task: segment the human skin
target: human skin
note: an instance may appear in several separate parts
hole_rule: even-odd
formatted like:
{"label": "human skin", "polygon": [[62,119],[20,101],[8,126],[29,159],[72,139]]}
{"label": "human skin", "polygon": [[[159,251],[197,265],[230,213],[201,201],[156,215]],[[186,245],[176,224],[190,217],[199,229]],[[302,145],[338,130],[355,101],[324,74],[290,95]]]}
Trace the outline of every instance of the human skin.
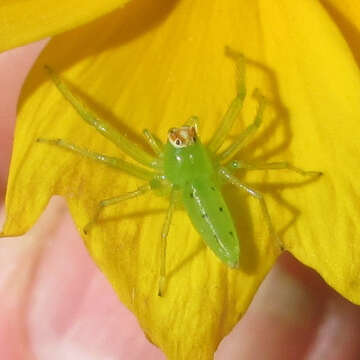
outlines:
{"label": "human skin", "polygon": [[[0,239],[0,358],[16,360],[69,359],[165,359],[164,355],[146,340],[133,315],[123,307],[110,286],[88,255],[66,209],[65,201],[55,198],[37,224],[28,234],[20,238]],[[216,355],[217,360],[246,359],[264,359],[349,360],[360,358],[360,308],[350,303],[325,284],[319,275],[298,262],[288,253],[282,255],[259,289],[248,311],[229,336],[221,343]],[[0,54],[0,199],[2,209],[10,158],[17,101],[22,84],[32,64],[47,41],[43,41]]]}

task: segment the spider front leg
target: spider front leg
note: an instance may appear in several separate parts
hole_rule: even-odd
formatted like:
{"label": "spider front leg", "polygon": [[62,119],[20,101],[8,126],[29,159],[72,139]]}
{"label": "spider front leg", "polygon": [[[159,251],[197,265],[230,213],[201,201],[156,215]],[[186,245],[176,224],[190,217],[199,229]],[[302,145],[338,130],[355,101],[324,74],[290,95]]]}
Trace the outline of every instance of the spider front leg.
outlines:
{"label": "spider front leg", "polygon": [[274,228],[268,208],[264,198],[262,194],[241,182],[234,176],[225,168],[221,167],[219,170],[220,175],[229,183],[235,186],[239,189],[247,193],[258,200],[260,204],[270,235],[275,241],[280,250],[282,251],[284,250],[284,246]]}
{"label": "spider front leg", "polygon": [[159,156],[163,153],[163,149],[164,145],[161,141],[161,140],[157,138],[154,134],[152,134],[150,130],[146,129],[143,130],[143,135],[144,135],[147,142],[153,151],[157,156]]}
{"label": "spider front leg", "polygon": [[244,100],[246,95],[245,76],[245,59],[243,55],[238,55],[237,64],[237,94],[231,103],[222,120],[218,128],[209,142],[208,147],[211,152],[214,153],[222,146],[230,131],[235,121],[240,114]]}
{"label": "spider front leg", "polygon": [[134,143],[130,141],[127,137],[123,135],[110,123],[100,118],[91,110],[78,98],[75,96],[63,80],[49,66],[45,66],[45,68],[49,73],[54,84],[60,92],[82,118],[85,121],[96,129],[96,130],[115,144],[125,153],[133,159],[143,165],[153,168],[159,168],[160,166],[156,158],[149,154]]}
{"label": "spider front leg", "polygon": [[263,116],[266,103],[264,96],[260,94],[259,90],[255,90],[254,94],[255,93],[258,99],[258,105],[257,112],[255,116],[254,121],[239,135],[237,137],[233,143],[226,148],[223,152],[218,155],[219,162],[224,162],[228,159],[231,159],[234,155],[240,151],[242,147],[246,144],[246,140],[258,130],[263,120]]}
{"label": "spider front leg", "polygon": [[184,125],[184,126],[195,127],[196,132],[198,135],[199,127],[199,120],[198,116],[191,116],[186,122]]}
{"label": "spider front leg", "polygon": [[88,234],[88,233],[90,229],[96,222],[103,208],[120,203],[121,202],[130,199],[138,197],[144,194],[150,190],[151,190],[151,188],[150,184],[146,184],[146,185],[141,186],[134,191],[123,194],[119,196],[103,200],[98,204],[97,209],[93,217],[83,229],[84,234]]}

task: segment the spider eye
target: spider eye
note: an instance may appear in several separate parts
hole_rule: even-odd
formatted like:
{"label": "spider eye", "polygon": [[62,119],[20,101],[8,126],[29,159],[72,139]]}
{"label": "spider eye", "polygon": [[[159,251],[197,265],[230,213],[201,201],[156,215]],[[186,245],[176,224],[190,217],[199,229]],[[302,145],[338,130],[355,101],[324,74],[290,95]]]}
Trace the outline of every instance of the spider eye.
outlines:
{"label": "spider eye", "polygon": [[181,145],[181,140],[180,139],[176,139],[176,142],[175,140],[176,145]]}

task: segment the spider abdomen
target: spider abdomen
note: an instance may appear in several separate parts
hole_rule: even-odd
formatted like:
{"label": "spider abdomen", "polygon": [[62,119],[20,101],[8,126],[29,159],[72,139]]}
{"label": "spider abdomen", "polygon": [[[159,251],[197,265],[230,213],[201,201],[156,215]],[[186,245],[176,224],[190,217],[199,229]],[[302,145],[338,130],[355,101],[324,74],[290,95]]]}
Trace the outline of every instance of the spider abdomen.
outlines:
{"label": "spider abdomen", "polygon": [[195,228],[204,240],[208,247],[226,264],[231,267],[237,267],[239,260],[239,241],[234,223],[231,214],[220,190],[215,181],[208,177],[200,177],[187,182],[182,189],[182,198],[184,206]]}

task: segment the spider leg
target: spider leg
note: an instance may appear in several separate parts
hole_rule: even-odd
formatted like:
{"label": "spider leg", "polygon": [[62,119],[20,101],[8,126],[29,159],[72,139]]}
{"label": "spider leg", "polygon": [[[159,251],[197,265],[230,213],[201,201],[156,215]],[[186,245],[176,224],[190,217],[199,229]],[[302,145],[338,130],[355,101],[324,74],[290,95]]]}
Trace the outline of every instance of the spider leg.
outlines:
{"label": "spider leg", "polygon": [[185,123],[184,125],[187,126],[191,127],[195,127],[196,132],[198,135],[199,125],[199,118],[196,116],[191,116]]}
{"label": "spider leg", "polygon": [[159,283],[158,296],[163,296],[165,287],[166,275],[166,257],[167,239],[171,223],[172,217],[174,211],[175,203],[174,189],[172,189],[170,194],[169,205],[166,217],[162,228],[161,237],[161,247],[160,270],[160,276]]}
{"label": "spider leg", "polygon": [[271,163],[255,164],[242,161],[235,160],[227,162],[225,166],[230,170],[234,169],[257,170],[273,170],[286,169],[297,173],[303,176],[321,176],[323,172],[315,171],[307,171],[300,168],[294,166],[288,162],[284,161]]}
{"label": "spider leg", "polygon": [[237,94],[231,103],[224,116],[218,128],[211,139],[208,145],[209,150],[214,153],[222,146],[232,127],[235,121],[238,117],[242,108],[243,102],[246,95],[245,78],[245,59],[243,55],[239,55],[237,61]]}
{"label": "spider leg", "polygon": [[69,143],[64,140],[60,139],[48,139],[38,138],[36,142],[45,143],[61,147],[70,150],[79,154],[83,156],[105,164],[109,166],[117,168],[129,174],[144,180],[150,180],[154,177],[155,173],[146,169],[140,167],[118,158],[112,157],[107,156],[100,153],[93,152],[83,148],[81,148],[73,144]]}
{"label": "spider leg", "polygon": [[251,196],[255,198],[259,201],[263,215],[269,231],[271,238],[273,238],[281,251],[284,250],[284,246],[274,228],[268,208],[262,193],[258,192],[240,181],[234,176],[225,168],[221,167],[219,170],[220,175],[229,183],[235,186],[239,189],[247,193]]}
{"label": "spider leg", "polygon": [[161,141],[160,139],[159,139],[147,129],[144,129],[143,131],[143,135],[144,135],[147,142],[152,149],[156,155],[160,156],[162,154],[164,145]]}
{"label": "spider leg", "polygon": [[50,67],[46,66],[45,68],[49,73],[53,82],[57,88],[65,98],[69,102],[82,118],[82,119],[115,144],[125,153],[132,158],[143,165],[153,168],[158,168],[157,159],[152,156],[135,144],[129,140],[123,135],[113,126],[105,120],[101,119],[83,104],[71,91],[63,81]]}
{"label": "spider leg", "polygon": [[265,98],[260,94],[258,90],[255,90],[258,97],[258,103],[259,101],[257,112],[255,116],[254,121],[236,138],[234,142],[230,145],[221,153],[218,156],[219,161],[223,162],[229,159],[235,155],[246,143],[250,136],[255,133],[262,123],[264,110],[266,103]]}
{"label": "spider leg", "polygon": [[110,198],[100,201],[98,205],[94,215],[92,218],[86,225],[83,229],[83,231],[86,235],[88,233],[90,229],[96,222],[103,208],[106,207],[117,204],[125,200],[126,200],[138,197],[144,194],[150,190],[151,190],[151,186],[149,184],[138,187],[135,191],[134,191],[122,194],[122,195]]}

